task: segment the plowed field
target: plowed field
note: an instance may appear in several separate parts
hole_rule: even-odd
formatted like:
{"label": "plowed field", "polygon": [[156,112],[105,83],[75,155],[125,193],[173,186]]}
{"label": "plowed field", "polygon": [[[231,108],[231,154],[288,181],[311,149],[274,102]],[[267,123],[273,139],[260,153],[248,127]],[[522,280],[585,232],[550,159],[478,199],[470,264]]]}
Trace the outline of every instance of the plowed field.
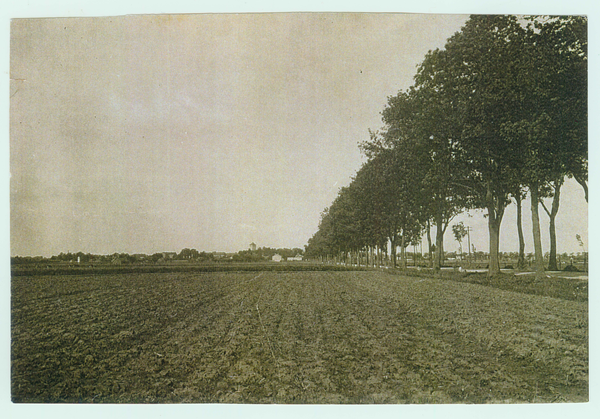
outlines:
{"label": "plowed field", "polygon": [[375,271],[354,272],[238,272],[12,277],[12,400],[18,402],[168,403],[173,402],[275,403],[459,403],[578,402],[588,401],[588,303],[507,291],[481,285],[427,278],[398,276]]}

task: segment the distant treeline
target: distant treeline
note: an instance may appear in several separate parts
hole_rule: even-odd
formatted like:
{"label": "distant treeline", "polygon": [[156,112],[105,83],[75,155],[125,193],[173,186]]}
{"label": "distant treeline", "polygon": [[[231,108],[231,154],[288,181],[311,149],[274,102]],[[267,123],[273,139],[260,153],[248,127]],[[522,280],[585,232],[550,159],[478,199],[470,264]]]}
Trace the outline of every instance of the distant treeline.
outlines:
{"label": "distant treeline", "polygon": [[243,250],[236,253],[214,252],[200,252],[195,249],[184,248],[179,252],[160,252],[149,255],[142,254],[115,253],[107,255],[99,255],[81,252],[73,253],[69,252],[49,257],[37,256],[19,256],[11,257],[11,265],[35,264],[40,265],[86,265],[128,265],[151,264],[170,264],[184,261],[200,263],[213,262],[260,262],[270,260],[277,254],[281,256],[283,261],[289,258],[303,255],[303,249],[297,248],[278,248],[278,249],[263,247],[254,251],[248,250]]}
{"label": "distant treeline", "polygon": [[262,247],[255,250],[246,250],[238,252],[237,254],[233,256],[233,261],[246,262],[256,262],[270,260],[276,255],[280,255],[283,261],[285,260],[299,256],[303,256],[305,250],[298,248],[276,248]]}

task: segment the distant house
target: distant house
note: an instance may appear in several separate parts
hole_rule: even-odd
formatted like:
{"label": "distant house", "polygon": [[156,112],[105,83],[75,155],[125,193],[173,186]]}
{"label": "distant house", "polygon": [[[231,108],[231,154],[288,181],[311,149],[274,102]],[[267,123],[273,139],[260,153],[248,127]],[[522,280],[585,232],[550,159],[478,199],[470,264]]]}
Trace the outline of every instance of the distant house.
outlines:
{"label": "distant house", "polygon": [[282,256],[278,254],[274,254],[272,257],[272,261],[277,262],[281,262],[282,258]]}
{"label": "distant house", "polygon": [[225,252],[213,252],[212,254],[214,259],[219,259],[227,257]]}
{"label": "distant house", "polygon": [[303,256],[299,254],[298,254],[294,257],[289,257],[288,256],[287,261],[301,261],[303,260]]}
{"label": "distant house", "polygon": [[133,254],[132,257],[134,257],[136,262],[139,263],[145,263],[146,261],[147,255],[143,254]]}
{"label": "distant house", "polygon": [[172,259],[178,254],[175,252],[163,252],[162,254],[164,259],[166,260],[168,259]]}
{"label": "distant house", "polygon": [[249,249],[251,251],[256,251],[256,245],[253,241],[251,244],[250,242]]}

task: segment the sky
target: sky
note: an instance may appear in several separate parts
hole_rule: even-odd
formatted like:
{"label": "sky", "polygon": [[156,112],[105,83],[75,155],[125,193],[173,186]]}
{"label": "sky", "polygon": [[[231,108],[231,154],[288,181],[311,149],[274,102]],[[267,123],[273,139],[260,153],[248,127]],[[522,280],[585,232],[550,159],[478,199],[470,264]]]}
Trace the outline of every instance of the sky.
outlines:
{"label": "sky", "polygon": [[[389,13],[263,14],[236,14],[140,15],[86,18],[14,19],[11,24],[10,65],[10,200],[11,256],[50,256],[62,252],[109,253],[150,253],[194,248],[200,251],[239,251],[253,242],[260,247],[303,247],[318,228],[320,215],[365,160],[357,145],[382,125],[380,114],[389,97],[410,86],[417,67],[429,50],[443,47],[447,38],[459,30],[468,16]],[[567,181],[557,222],[558,252],[581,252],[574,234],[580,234],[587,243],[587,206],[580,186]],[[473,227],[472,241],[479,250],[487,250],[487,222],[479,210],[455,219]],[[501,251],[517,251],[514,205],[506,214],[501,237]],[[459,248],[449,230],[444,242],[447,251]],[[548,249],[547,220],[541,214],[544,249]],[[529,203],[524,204],[525,231],[530,232]],[[529,238],[527,252],[534,251]]]}

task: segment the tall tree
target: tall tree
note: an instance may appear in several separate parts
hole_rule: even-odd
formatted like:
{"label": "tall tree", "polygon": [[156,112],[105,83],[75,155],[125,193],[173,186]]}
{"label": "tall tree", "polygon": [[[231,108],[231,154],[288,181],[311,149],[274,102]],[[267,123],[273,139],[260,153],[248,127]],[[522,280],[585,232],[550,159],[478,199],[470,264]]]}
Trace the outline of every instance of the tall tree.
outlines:
{"label": "tall tree", "polygon": [[439,270],[443,262],[443,237],[450,222],[454,216],[470,205],[469,191],[465,186],[464,154],[458,144],[460,136],[460,120],[456,117],[457,113],[453,104],[444,93],[444,89],[451,88],[451,84],[431,81],[429,75],[435,73],[443,58],[437,53],[430,53],[419,68],[418,74],[415,78],[415,87],[406,92],[400,92],[388,100],[388,104],[382,113],[384,123],[383,142],[399,151],[399,158],[408,160],[419,167],[414,172],[413,178],[417,183],[413,189],[419,196],[419,218],[426,221],[431,219],[436,227],[435,257],[433,263],[434,269]]}
{"label": "tall tree", "polygon": [[459,244],[459,252],[462,260],[463,249],[462,248],[462,240],[467,234],[467,230],[463,223],[461,221],[460,223],[454,224],[452,227],[452,231],[456,240]]}
{"label": "tall tree", "polygon": [[322,213],[317,232],[308,240],[308,244],[305,248],[305,255],[309,258],[319,257],[323,259],[327,258],[335,253],[333,235],[333,220],[329,213],[329,208],[325,208]]}
{"label": "tall tree", "polygon": [[553,190],[552,197],[552,204],[549,210],[542,199],[540,202],[549,219],[550,247],[548,265],[548,270],[553,271],[558,270],[557,259],[557,248],[556,233],[555,220],[558,212],[560,199],[560,191],[564,178],[558,177],[560,178],[552,183]]}
{"label": "tall tree", "polygon": [[522,222],[522,201],[526,196],[523,192],[522,188],[519,186],[518,190],[512,194],[515,200],[517,209],[517,221],[516,219],[519,243],[519,247],[517,265],[517,269],[524,269],[526,265],[525,264],[525,246],[523,229]]}
{"label": "tall tree", "polygon": [[372,247],[387,248],[387,242],[389,235],[389,231],[387,225],[387,218],[386,209],[389,205],[388,203],[393,197],[386,193],[386,183],[384,162],[382,156],[377,157],[366,162],[357,173],[352,183],[356,192],[356,201],[358,216],[358,233],[362,238],[362,242],[366,245]]}
{"label": "tall tree", "polygon": [[584,188],[587,202],[587,22],[585,18],[576,16],[562,16],[557,17],[533,18],[529,33],[530,43],[540,50],[536,56],[538,63],[537,67],[546,69],[537,87],[536,102],[551,120],[552,149],[553,153],[550,157],[550,171],[546,189],[553,198],[550,210],[540,201],[549,218],[550,240],[551,244],[548,269],[557,270],[555,220],[558,213],[560,201],[560,192],[565,176],[574,177]]}
{"label": "tall tree", "polygon": [[417,82],[426,86],[444,106],[444,113],[451,122],[460,129],[453,141],[453,148],[462,156],[468,180],[460,185],[469,188],[473,205],[487,210],[490,251],[489,275],[499,272],[499,244],[500,228],[505,209],[509,202],[508,195],[517,182],[513,164],[516,153],[511,137],[502,136],[502,126],[515,118],[515,107],[520,97],[515,86],[518,82],[514,57],[520,53],[524,30],[513,16],[471,16],[461,31],[449,39],[444,50],[436,50],[427,56],[417,76]]}
{"label": "tall tree", "polygon": [[581,17],[534,17],[527,29],[523,57],[519,62],[522,84],[521,119],[505,126],[505,133],[518,139],[522,158],[519,162],[524,183],[530,191],[534,242],[536,274],[539,279],[543,277],[544,265],[539,224],[539,203],[544,196],[553,196],[552,210],[545,209],[550,218],[550,234],[551,240],[550,269],[556,269],[556,245],[555,220],[559,208],[560,192],[565,176],[575,177],[587,189],[587,20]]}
{"label": "tall tree", "polygon": [[397,147],[390,148],[384,146],[374,133],[371,142],[363,145],[363,149],[369,157],[368,161],[357,174],[354,182],[362,192],[363,211],[369,214],[363,218],[370,220],[370,233],[375,241],[380,243],[383,236],[390,240],[391,255],[394,268],[397,264],[396,255],[396,249],[400,246],[402,253],[402,262],[404,267],[406,260],[404,250],[409,244],[415,242],[420,236],[424,222],[421,202],[422,196],[420,188],[419,168],[417,162],[410,156],[411,150]]}

